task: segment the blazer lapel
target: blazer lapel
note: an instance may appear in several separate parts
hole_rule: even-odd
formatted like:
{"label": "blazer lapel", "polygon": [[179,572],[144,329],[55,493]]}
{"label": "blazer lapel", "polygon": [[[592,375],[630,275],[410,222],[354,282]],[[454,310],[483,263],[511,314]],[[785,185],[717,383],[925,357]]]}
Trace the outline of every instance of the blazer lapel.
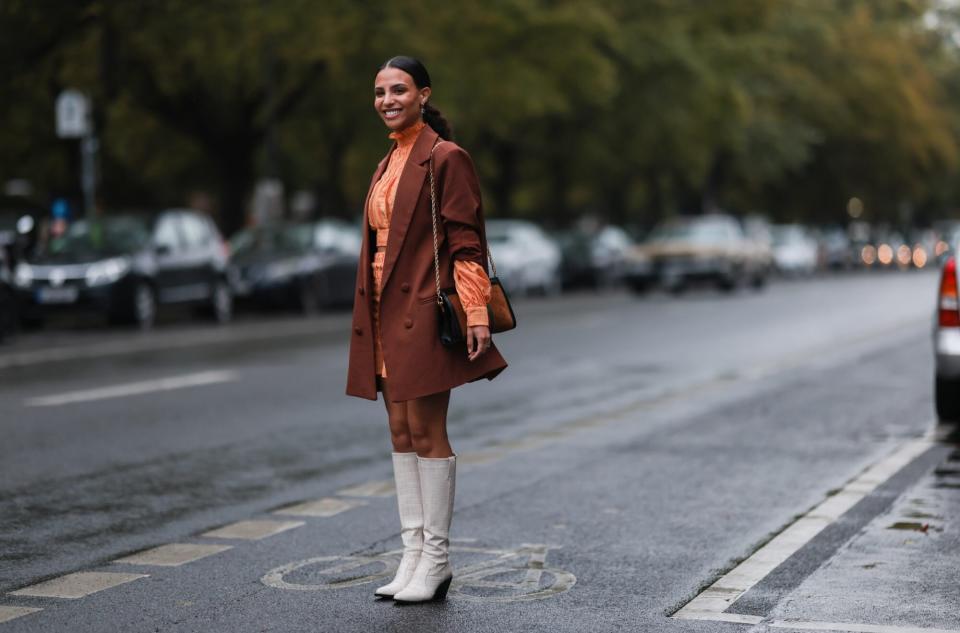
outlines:
{"label": "blazer lapel", "polygon": [[413,147],[403,170],[398,184],[391,217],[388,242],[385,257],[382,285],[385,289],[403,245],[404,239],[428,173],[427,162],[438,135],[428,126],[422,130]]}

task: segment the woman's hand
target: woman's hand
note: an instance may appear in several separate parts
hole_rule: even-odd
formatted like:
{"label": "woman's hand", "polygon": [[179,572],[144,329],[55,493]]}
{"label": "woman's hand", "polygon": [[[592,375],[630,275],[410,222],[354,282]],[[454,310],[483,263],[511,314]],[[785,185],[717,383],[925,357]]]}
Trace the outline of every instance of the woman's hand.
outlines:
{"label": "woman's hand", "polygon": [[468,355],[468,360],[473,361],[489,349],[492,343],[490,331],[488,326],[471,326],[467,328],[466,339]]}

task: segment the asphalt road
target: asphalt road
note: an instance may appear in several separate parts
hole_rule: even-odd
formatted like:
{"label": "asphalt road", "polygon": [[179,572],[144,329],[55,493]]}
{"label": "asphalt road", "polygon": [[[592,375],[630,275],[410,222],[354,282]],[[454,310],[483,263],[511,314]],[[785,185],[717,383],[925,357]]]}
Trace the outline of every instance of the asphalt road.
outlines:
{"label": "asphalt road", "polygon": [[[249,318],[224,328],[168,321],[151,334],[76,328],[29,335],[0,350],[0,631],[728,631],[839,630],[902,633],[925,627],[960,632],[960,599],[955,588],[958,532],[951,518],[960,515],[960,470],[951,440],[933,440],[931,321],[937,278],[932,272],[835,277],[774,284],[761,293],[692,292],[681,297],[582,294],[516,302],[520,329],[497,339],[511,366],[497,381],[461,387],[453,395],[449,430],[460,461],[453,535],[458,580],[446,603],[404,608],[372,600],[372,590],[396,563],[399,527],[390,482],[389,443],[382,404],[343,397],[349,320],[341,313],[313,319]],[[201,545],[206,556],[174,567],[156,558],[116,559],[170,544]],[[283,530],[255,540],[212,529],[252,520],[237,527]],[[784,549],[782,541],[811,523],[820,526]],[[833,499],[851,505],[833,516],[819,505]],[[78,598],[96,582],[126,582]],[[319,502],[308,508],[282,509],[303,502]]]}

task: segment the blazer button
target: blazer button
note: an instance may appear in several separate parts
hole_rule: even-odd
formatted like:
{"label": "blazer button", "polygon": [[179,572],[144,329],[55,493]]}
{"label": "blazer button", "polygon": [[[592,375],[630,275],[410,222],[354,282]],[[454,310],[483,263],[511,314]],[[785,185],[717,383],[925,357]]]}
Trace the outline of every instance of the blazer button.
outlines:
{"label": "blazer button", "polygon": [[407,318],[404,322],[404,324],[405,328],[410,329],[413,327],[413,323],[412,319]]}
{"label": "blazer button", "polygon": [[362,328],[358,327],[355,327],[354,330],[357,335],[362,335]]}
{"label": "blazer button", "polygon": [[411,288],[409,284],[404,282],[401,286],[401,288],[402,292],[407,293],[409,293]]}
{"label": "blazer button", "polygon": [[361,296],[363,296],[365,293],[365,291],[363,287],[360,287],[358,291]]}

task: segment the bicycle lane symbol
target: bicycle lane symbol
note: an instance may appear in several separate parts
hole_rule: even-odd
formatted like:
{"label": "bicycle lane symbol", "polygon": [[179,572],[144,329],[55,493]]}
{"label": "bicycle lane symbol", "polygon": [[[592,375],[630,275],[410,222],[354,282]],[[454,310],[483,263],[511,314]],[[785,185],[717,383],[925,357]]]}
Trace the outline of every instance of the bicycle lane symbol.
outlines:
{"label": "bicycle lane symbol", "polygon": [[[568,571],[547,566],[546,559],[550,546],[539,544],[526,544],[514,549],[496,549],[452,545],[451,550],[463,558],[475,561],[454,570],[454,577],[448,597],[481,602],[511,602],[543,599],[569,590],[576,582],[576,577]],[[275,588],[299,591],[319,591],[340,589],[388,579],[396,572],[402,551],[397,550],[372,556],[349,555],[317,557],[294,562],[272,569],[260,579],[263,584]],[[286,577],[307,575],[313,582],[300,582]]]}

